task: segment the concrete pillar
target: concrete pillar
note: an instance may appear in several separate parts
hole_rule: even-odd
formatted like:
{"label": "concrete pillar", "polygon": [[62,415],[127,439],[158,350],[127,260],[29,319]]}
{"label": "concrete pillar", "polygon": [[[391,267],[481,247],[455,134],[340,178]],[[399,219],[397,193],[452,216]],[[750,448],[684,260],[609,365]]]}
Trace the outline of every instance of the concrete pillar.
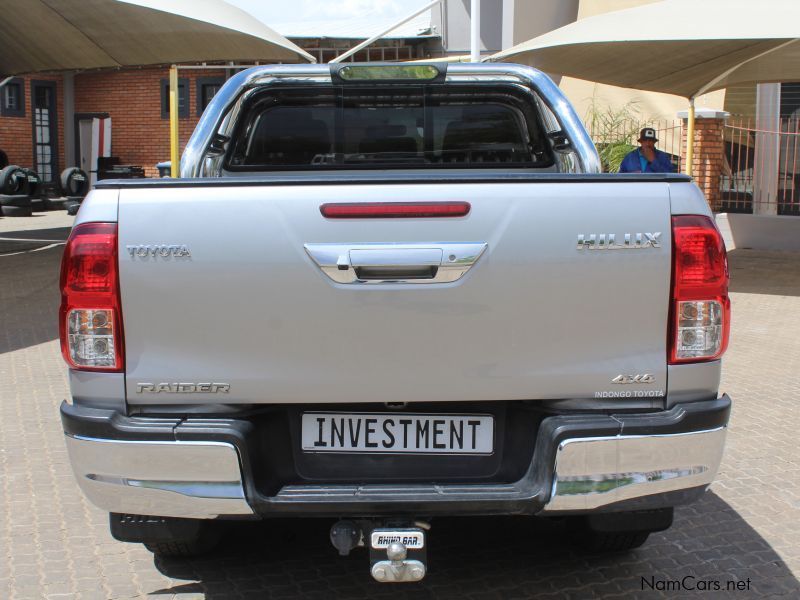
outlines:
{"label": "concrete pillar", "polygon": [[780,134],[780,93],[781,87],[779,83],[757,84],[756,117],[756,128],[753,173],[753,214],[768,215],[777,215],[778,173]]}
{"label": "concrete pillar", "polygon": [[[703,192],[712,210],[717,210],[721,205],[720,180],[724,162],[724,150],[723,127],[729,113],[710,109],[698,108],[695,113],[694,152],[692,169],[693,179]],[[688,111],[680,111],[677,116],[683,120],[681,154],[682,165],[686,162],[687,141]]]}

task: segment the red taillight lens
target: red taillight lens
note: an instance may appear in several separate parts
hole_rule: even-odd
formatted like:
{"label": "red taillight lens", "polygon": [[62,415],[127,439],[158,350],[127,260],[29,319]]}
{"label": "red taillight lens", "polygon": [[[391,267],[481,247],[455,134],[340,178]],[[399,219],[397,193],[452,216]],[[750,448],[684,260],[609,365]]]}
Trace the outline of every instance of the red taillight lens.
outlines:
{"label": "red taillight lens", "polygon": [[710,217],[699,215],[680,215],[672,217],[673,247],[673,273],[669,341],[669,363],[674,364],[712,360],[719,358],[727,348],[730,329],[730,302],[728,296],[729,277],[724,243],[718,230]]}
{"label": "red taillight lens", "polygon": [[59,315],[62,355],[71,368],[82,370],[122,371],[124,366],[121,312],[119,297],[117,238],[117,223],[84,223],[74,228],[67,242],[62,260],[60,285],[62,297]]}
{"label": "red taillight lens", "polygon": [[420,218],[443,217],[459,217],[466,216],[470,211],[471,205],[467,202],[371,202],[367,203],[333,203],[320,205],[320,211],[324,217],[333,219],[352,218]]}

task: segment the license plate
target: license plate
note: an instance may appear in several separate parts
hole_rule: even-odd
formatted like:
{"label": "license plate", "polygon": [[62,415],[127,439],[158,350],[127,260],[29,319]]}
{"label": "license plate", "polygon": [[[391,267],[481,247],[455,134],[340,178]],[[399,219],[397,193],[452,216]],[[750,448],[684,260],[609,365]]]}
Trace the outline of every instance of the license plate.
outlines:
{"label": "license plate", "polygon": [[385,453],[396,454],[489,454],[493,453],[494,431],[494,418],[490,415],[456,415],[389,413],[303,413],[302,418],[302,450],[309,452]]}

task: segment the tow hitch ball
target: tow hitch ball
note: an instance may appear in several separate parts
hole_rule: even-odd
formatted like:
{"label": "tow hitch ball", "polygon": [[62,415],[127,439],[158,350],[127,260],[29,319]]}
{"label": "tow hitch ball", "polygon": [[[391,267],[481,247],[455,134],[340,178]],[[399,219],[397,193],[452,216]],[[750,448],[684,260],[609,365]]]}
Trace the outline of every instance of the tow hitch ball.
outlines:
{"label": "tow hitch ball", "polygon": [[331,542],[343,557],[348,555],[353,548],[367,546],[369,551],[370,571],[375,581],[388,583],[397,582],[416,582],[422,580],[426,573],[426,549],[425,531],[431,527],[428,523],[418,521],[411,523],[378,523],[370,521],[357,521],[342,520],[333,525],[330,532]]}

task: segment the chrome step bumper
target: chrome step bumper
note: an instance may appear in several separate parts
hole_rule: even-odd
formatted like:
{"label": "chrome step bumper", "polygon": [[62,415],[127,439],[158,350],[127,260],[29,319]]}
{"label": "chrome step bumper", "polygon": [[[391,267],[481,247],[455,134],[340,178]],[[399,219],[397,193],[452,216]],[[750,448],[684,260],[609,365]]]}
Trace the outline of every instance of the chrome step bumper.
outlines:
{"label": "chrome step bumper", "polygon": [[727,427],[718,427],[710,430],[662,435],[641,435],[567,439],[560,443],[557,452],[550,498],[544,508],[544,513],[567,512],[586,512],[625,502],[632,504],[638,499],[643,506],[636,508],[650,508],[647,498],[655,500],[664,495],[693,489],[703,491],[713,480],[721,462]]}
{"label": "chrome step bumper", "polygon": [[231,443],[217,442],[112,440],[77,436],[67,434],[66,444],[76,478],[83,492],[92,503],[108,512],[192,518],[215,518],[221,515],[253,515],[253,511],[246,500],[237,450]]}
{"label": "chrome step bumper", "polygon": [[147,419],[63,404],[62,415],[70,458],[79,485],[91,502],[108,512],[194,518],[239,517],[273,514],[334,516],[349,515],[561,514],[662,508],[692,501],[701,496],[713,479],[721,461],[731,403],[726,395],[717,400],[680,404],[665,412],[630,415],[563,415],[547,417],[540,426],[530,467],[520,481],[504,484],[324,484],[285,485],[273,496],[262,495],[254,484],[254,473],[258,455],[248,440],[251,436],[248,421],[232,419]]}

